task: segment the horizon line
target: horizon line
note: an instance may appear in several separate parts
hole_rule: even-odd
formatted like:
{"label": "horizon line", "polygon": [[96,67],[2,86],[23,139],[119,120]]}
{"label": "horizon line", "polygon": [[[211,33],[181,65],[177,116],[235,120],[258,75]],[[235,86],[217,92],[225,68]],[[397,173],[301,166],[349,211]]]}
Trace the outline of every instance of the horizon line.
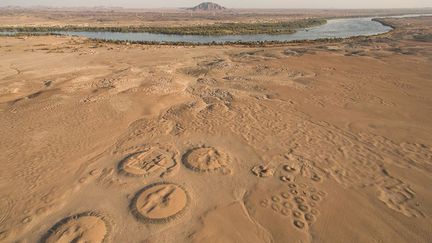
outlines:
{"label": "horizon line", "polygon": [[[340,7],[318,8],[284,8],[286,7],[280,8],[231,8],[225,7],[226,10],[242,10],[242,9],[246,10],[250,9],[257,10],[384,10],[401,9],[399,10],[408,9],[419,9],[432,8],[432,6],[421,6],[417,7],[382,7],[360,8],[344,8]],[[110,6],[101,5],[89,6],[58,6],[36,5],[27,6],[13,5],[9,5],[1,6],[0,4],[0,8],[53,8],[57,9],[80,8],[104,8],[111,9],[109,8],[116,9],[114,8],[121,9],[181,9],[194,8],[192,7],[150,7],[144,8],[146,7],[132,7]],[[224,10],[216,10],[221,12]]]}

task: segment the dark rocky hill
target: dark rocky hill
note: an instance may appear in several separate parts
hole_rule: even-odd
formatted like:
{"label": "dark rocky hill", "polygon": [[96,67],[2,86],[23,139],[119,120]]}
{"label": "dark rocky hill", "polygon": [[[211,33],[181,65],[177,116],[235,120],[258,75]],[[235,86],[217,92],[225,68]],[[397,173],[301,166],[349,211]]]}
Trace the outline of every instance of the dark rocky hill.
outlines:
{"label": "dark rocky hill", "polygon": [[204,2],[192,8],[190,8],[190,10],[197,11],[222,11],[226,9],[226,8],[222,6],[212,2]]}

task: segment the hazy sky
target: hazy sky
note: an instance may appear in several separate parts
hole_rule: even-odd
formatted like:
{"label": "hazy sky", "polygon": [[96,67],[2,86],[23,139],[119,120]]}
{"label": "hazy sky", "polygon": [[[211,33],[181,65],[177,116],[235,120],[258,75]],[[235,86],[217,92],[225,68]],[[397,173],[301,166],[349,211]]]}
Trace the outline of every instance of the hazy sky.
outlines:
{"label": "hazy sky", "polygon": [[[393,8],[416,7],[432,7],[432,0],[263,0],[216,0],[215,2],[227,7],[234,8]],[[195,5],[202,1],[186,0],[101,0],[18,0],[0,0],[0,6],[6,6],[10,5],[21,6],[32,6],[39,5],[59,7],[64,6],[70,7],[83,6],[116,6],[128,8],[129,7],[151,8],[164,7],[187,7]]]}

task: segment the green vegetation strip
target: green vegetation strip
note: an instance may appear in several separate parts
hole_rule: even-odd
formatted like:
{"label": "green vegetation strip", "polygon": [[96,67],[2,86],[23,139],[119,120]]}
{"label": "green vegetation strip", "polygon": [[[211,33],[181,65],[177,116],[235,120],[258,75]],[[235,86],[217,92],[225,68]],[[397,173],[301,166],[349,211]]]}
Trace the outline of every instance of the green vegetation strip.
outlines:
{"label": "green vegetation strip", "polygon": [[387,26],[393,29],[397,28],[396,27],[388,21],[382,18],[374,18],[371,20],[379,23],[380,23],[385,26]]}
{"label": "green vegetation strip", "polygon": [[321,19],[302,19],[304,20],[299,20],[287,22],[265,23],[220,23],[209,25],[183,26],[177,27],[160,27],[138,26],[103,27],[66,26],[34,27],[30,26],[20,27],[10,27],[6,26],[0,27],[0,31],[29,32],[53,32],[60,31],[83,32],[130,32],[134,33],[143,32],[159,34],[197,35],[229,35],[252,34],[288,34],[293,33],[298,29],[307,28],[325,24],[327,20]]}

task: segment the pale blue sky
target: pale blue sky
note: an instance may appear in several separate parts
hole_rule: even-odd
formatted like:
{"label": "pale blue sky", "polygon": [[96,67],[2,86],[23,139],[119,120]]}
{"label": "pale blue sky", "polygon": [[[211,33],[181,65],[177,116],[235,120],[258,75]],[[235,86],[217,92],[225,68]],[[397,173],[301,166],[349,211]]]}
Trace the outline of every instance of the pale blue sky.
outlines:
{"label": "pale blue sky", "polygon": [[[432,0],[264,0],[219,0],[214,2],[218,3],[224,6],[232,8],[396,8],[419,7],[432,7]],[[68,7],[87,6],[116,6],[128,8],[148,8],[171,7],[187,7],[195,5],[202,1],[186,0],[101,0],[0,0],[0,6],[6,6],[10,5],[19,6],[31,6],[40,5],[56,7],[60,7],[64,6]]]}

